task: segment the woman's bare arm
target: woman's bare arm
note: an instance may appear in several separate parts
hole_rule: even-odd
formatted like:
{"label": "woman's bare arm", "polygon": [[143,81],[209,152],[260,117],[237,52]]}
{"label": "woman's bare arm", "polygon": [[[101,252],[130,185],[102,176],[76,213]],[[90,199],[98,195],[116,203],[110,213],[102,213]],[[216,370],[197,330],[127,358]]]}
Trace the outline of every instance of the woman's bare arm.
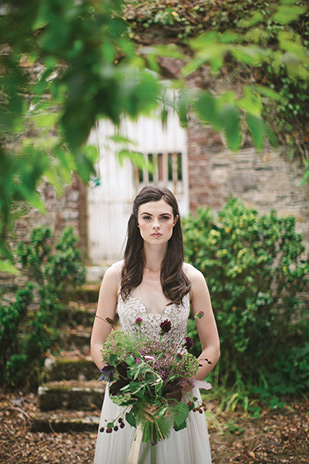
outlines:
{"label": "woman's bare arm", "polygon": [[201,272],[196,269],[192,266],[186,264],[186,272],[191,284],[191,301],[194,317],[201,311],[205,314],[201,319],[196,319],[197,329],[202,348],[202,352],[198,358],[201,366],[193,379],[203,380],[212,370],[220,358],[220,345],[217,327],[212,308],[211,301],[207,285],[204,277]]}
{"label": "woman's bare arm", "polygon": [[112,328],[110,323],[106,320],[114,320],[117,304],[118,290],[119,286],[121,269],[119,263],[115,263],[105,272],[100,289],[96,315],[93,326],[91,338],[91,354],[95,363],[99,369],[103,366],[101,351],[103,344],[110,333]]}

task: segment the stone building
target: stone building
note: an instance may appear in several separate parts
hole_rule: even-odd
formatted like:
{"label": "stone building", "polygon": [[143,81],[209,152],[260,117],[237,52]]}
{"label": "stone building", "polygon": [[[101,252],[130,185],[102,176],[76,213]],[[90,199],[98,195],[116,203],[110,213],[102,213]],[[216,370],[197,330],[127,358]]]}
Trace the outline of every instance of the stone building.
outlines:
{"label": "stone building", "polygon": [[[165,184],[174,191],[180,204],[181,214],[185,216],[190,212],[194,213],[199,206],[208,205],[216,210],[222,209],[229,195],[237,196],[248,205],[263,213],[275,208],[279,215],[295,215],[297,224],[297,230],[303,234],[305,243],[309,246],[309,184],[301,185],[302,169],[294,162],[289,162],[286,153],[287,149],[283,146],[276,150],[268,147],[261,153],[257,153],[249,140],[244,136],[242,148],[236,153],[231,152],[226,145],[223,136],[209,127],[204,126],[192,115],[186,129],[182,128],[175,114],[169,112],[165,128],[158,118],[141,118],[134,124],[129,121],[123,121],[120,133],[136,143],[129,147],[144,156],[145,161],[152,161],[157,169],[152,173],[135,167],[127,160],[121,164],[115,155],[118,148],[109,136],[114,134],[113,126],[101,120],[91,133],[89,143],[97,145],[100,153],[100,161],[97,167],[97,176],[87,187],[76,178],[63,197],[58,199],[54,189],[46,183],[40,187],[48,212],[45,216],[32,209],[17,224],[15,237],[26,239],[31,229],[39,224],[51,225],[58,234],[65,226],[72,225],[79,234],[81,251],[86,262],[95,264],[120,259],[125,237],[126,225],[133,199],[138,190],[146,183]],[[182,64],[179,60],[172,58],[160,58],[162,76],[178,79]],[[190,77],[189,85],[204,87],[209,84],[209,77],[203,70]],[[145,43],[150,40],[147,35]]]}
{"label": "stone building", "polygon": [[145,159],[153,162],[158,169],[153,173],[138,169],[128,160],[120,164],[115,154],[116,148],[112,141],[106,141],[106,136],[113,133],[113,128],[104,121],[93,130],[89,142],[98,145],[100,152],[100,162],[97,167],[98,177],[85,187],[76,177],[62,198],[57,198],[54,188],[46,184],[40,188],[49,214],[43,215],[35,210],[30,210],[26,216],[18,222],[16,231],[19,239],[27,236],[31,228],[40,224],[51,225],[59,234],[66,225],[72,225],[79,234],[81,249],[86,262],[93,264],[120,259],[125,237],[126,225],[134,196],[142,186],[149,183],[164,184],[174,191],[180,204],[181,214],[185,216],[190,212],[194,213],[199,206],[208,205],[216,210],[222,209],[229,195],[237,196],[248,205],[264,213],[272,208],[276,209],[279,215],[292,215],[296,216],[297,230],[304,235],[305,243],[309,245],[308,215],[309,217],[309,184],[301,186],[302,172],[296,163],[287,162],[283,146],[276,150],[268,148],[258,154],[252,146],[247,146],[234,153],[227,148],[222,136],[209,127],[204,127],[194,118],[190,119],[187,130],[180,127],[177,118],[171,114],[168,119],[166,129],[162,128],[161,121],[142,118],[135,124],[126,121],[123,125],[123,133],[138,143],[133,149],[143,154]]}

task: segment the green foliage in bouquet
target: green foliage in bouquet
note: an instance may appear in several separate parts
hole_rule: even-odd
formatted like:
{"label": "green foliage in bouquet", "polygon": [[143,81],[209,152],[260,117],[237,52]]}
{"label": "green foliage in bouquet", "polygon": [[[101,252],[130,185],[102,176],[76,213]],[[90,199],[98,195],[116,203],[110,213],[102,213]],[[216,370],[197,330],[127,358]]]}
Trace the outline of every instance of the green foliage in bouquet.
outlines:
{"label": "green foliage in bouquet", "polygon": [[[186,380],[190,379],[197,372],[199,365],[198,360],[186,350],[191,342],[186,338],[182,343],[175,343],[166,336],[171,327],[170,322],[167,320],[161,323],[161,334],[159,339],[149,340],[142,335],[137,328],[143,323],[140,317],[136,321],[137,331],[132,334],[126,334],[121,331],[115,331],[110,334],[103,346],[102,353],[102,358],[106,365],[101,369],[102,373],[101,380],[109,380],[109,391],[112,401],[121,406],[125,407],[125,419],[133,427],[141,426],[143,434],[142,441],[153,445],[169,436],[171,429],[180,430],[186,427],[186,421],[191,409],[202,411],[201,405],[196,405],[197,397],[187,402],[182,401],[182,388]],[[107,429],[100,430],[109,432],[113,430],[114,424],[120,418],[115,418],[114,422],[106,423]],[[205,388],[210,389],[211,385],[205,383]],[[122,418],[120,423],[124,424]]]}
{"label": "green foliage in bouquet", "polygon": [[[216,218],[210,208],[199,209],[196,216],[191,216],[184,221],[184,242],[187,261],[193,264],[205,275],[210,291],[221,340],[221,353],[220,368],[223,373],[229,373],[229,382],[235,382],[237,372],[245,380],[255,382],[269,370],[281,369],[280,353],[289,351],[293,346],[302,344],[304,318],[300,293],[306,288],[306,278],[309,268],[301,235],[295,232],[295,217],[278,217],[275,211],[260,216],[257,211],[246,206],[238,199],[230,198]],[[189,334],[195,341],[195,348],[199,350],[197,333],[194,324],[189,324]]]}
{"label": "green foliage in bouquet", "polygon": [[[8,302],[0,306],[0,346],[1,350],[0,363],[1,385],[11,387],[18,387],[22,386],[35,387],[38,383],[41,370],[48,352],[55,346],[59,336],[58,328],[60,311],[66,298],[65,292],[72,287],[83,283],[85,279],[85,271],[80,259],[80,253],[77,247],[77,238],[74,234],[72,228],[67,228],[55,245],[51,230],[44,227],[38,227],[31,232],[29,244],[19,242],[17,252],[19,261],[28,274],[30,280],[25,289],[18,289],[14,304]],[[29,305],[34,299],[35,305]]]}

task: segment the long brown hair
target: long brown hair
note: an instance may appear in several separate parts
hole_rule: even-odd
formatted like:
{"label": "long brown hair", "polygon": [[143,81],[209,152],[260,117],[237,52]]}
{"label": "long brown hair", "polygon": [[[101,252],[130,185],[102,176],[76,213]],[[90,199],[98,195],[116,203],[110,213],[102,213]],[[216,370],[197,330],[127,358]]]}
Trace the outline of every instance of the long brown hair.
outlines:
{"label": "long brown hair", "polygon": [[162,265],[160,277],[162,289],[165,296],[173,303],[180,304],[183,298],[191,289],[191,285],[182,268],[184,257],[184,252],[181,225],[179,214],[179,210],[176,198],[170,190],[164,187],[146,186],[139,193],[136,197],[133,206],[132,212],[128,222],[127,239],[124,255],[124,264],[121,276],[121,286],[120,293],[124,301],[127,298],[133,288],[137,287],[142,282],[144,266],[145,266],[144,243],[138,227],[138,210],[140,206],[148,202],[163,200],[172,207],[174,218],[179,217],[173,229],[173,233],[168,242],[167,250]]}

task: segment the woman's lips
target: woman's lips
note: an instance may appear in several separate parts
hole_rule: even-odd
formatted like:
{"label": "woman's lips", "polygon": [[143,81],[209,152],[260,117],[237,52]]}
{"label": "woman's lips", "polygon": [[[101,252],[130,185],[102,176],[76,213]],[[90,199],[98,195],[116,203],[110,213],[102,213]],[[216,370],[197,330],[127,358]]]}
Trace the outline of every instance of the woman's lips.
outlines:
{"label": "woman's lips", "polygon": [[160,233],[154,233],[152,234],[151,235],[151,236],[157,238],[162,236],[162,234]]}

